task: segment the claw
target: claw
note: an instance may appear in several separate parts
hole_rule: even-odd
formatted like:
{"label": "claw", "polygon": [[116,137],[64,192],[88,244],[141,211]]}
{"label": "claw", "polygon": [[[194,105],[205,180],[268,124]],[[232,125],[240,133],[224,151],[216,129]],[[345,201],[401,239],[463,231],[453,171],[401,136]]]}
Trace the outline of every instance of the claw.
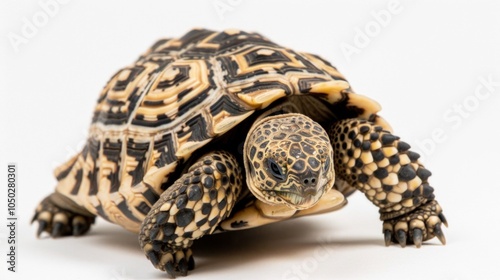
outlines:
{"label": "claw", "polygon": [[397,233],[396,238],[400,245],[404,248],[406,245],[406,232],[402,230],[398,230]]}
{"label": "claw", "polygon": [[62,236],[62,232],[63,230],[64,224],[60,222],[55,222],[57,223],[54,223],[51,234],[53,238],[54,237],[58,237]]}
{"label": "claw", "polygon": [[187,262],[183,257],[178,263],[178,267],[180,272],[182,276],[187,276],[188,270],[188,266]]}
{"label": "claw", "polygon": [[90,228],[90,221],[82,216],[75,216],[72,221],[72,233],[74,236],[78,236],[82,235],[87,232]]}
{"label": "claw", "polygon": [[73,225],[73,234],[74,236],[78,236],[82,235],[85,231],[85,225],[80,223],[77,223]]}
{"label": "claw", "polygon": [[37,219],[38,215],[36,212],[35,214],[31,220],[30,224],[34,224],[32,223]]}
{"label": "claw", "polygon": [[156,253],[152,250],[146,253],[147,258],[151,261],[154,266],[157,267],[159,262],[159,259]]}
{"label": "claw", "polygon": [[390,246],[391,242],[392,234],[390,230],[385,230],[384,233],[385,246],[387,247]]}
{"label": "claw", "polygon": [[190,256],[188,262],[188,270],[193,270],[195,268],[195,264],[193,256]]}
{"label": "claw", "polygon": [[42,232],[46,230],[48,226],[48,222],[41,220],[39,222],[39,226],[37,232],[37,237],[39,238]]}
{"label": "claw", "polygon": [[443,213],[440,213],[438,216],[439,218],[446,227],[448,227],[448,223],[446,219],[446,218]]}
{"label": "claw", "polygon": [[442,231],[441,226],[439,223],[435,225],[434,229],[434,233],[435,235],[440,241],[443,245],[446,245],[446,239],[443,232]]}
{"label": "claw", "polygon": [[416,227],[413,231],[413,242],[417,248],[420,248],[422,244],[423,236],[422,230],[417,228]]}
{"label": "claw", "polygon": [[175,279],[176,278],[175,275],[175,269],[172,261],[168,261],[165,265],[165,269],[168,274],[171,278],[171,279]]}

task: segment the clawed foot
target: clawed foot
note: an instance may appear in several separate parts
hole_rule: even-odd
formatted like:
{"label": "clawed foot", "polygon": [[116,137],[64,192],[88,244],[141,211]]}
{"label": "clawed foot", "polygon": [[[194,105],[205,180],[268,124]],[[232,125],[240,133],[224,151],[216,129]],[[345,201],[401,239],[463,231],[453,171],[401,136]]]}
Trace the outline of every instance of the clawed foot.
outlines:
{"label": "clawed foot", "polygon": [[193,270],[195,266],[194,260],[191,249],[181,249],[174,253],[162,252],[161,248],[155,248],[155,244],[154,242],[149,251],[146,252],[146,255],[156,268],[167,272],[171,278],[175,278],[178,275],[187,276],[189,270]]}
{"label": "clawed foot", "polygon": [[77,236],[81,235],[87,232],[95,221],[95,217],[92,217],[76,214],[61,208],[52,203],[48,196],[38,206],[31,222],[38,221],[39,227],[38,226],[37,237],[38,237],[45,231],[53,238],[72,235]]}
{"label": "clawed foot", "polygon": [[441,227],[442,224],[448,226],[447,221],[438,202],[433,200],[419,207],[413,211],[403,216],[384,221],[383,229],[386,246],[390,246],[391,242],[398,243],[404,248],[407,244],[414,244],[417,248],[421,247],[423,241],[424,241],[437,237],[444,246],[447,243]]}

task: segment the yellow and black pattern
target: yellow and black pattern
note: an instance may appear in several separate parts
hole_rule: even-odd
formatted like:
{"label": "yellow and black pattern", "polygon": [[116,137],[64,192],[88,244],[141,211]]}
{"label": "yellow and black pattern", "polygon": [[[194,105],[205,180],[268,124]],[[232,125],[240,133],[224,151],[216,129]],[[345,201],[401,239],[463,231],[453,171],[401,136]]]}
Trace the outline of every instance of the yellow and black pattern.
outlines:
{"label": "yellow and black pattern", "polygon": [[258,199],[272,205],[283,203],[294,209],[307,209],[313,206],[332,186],[335,179],[335,172],[333,164],[333,151],[330,145],[327,133],[320,125],[302,114],[282,114],[266,118],[254,124],[245,143],[245,167],[248,172],[247,177],[247,186]]}
{"label": "yellow and black pattern", "polygon": [[98,215],[138,233],[140,224],[164,189],[171,173],[195,151],[244,120],[256,110],[263,109],[276,100],[291,95],[315,95],[329,102],[339,118],[354,117],[375,120],[388,127],[375,113],[380,109],[377,103],[363,96],[354,94],[343,76],[326,61],[314,55],[298,52],[279,46],[258,34],[234,30],[218,32],[196,28],[179,39],[163,39],[158,41],[133,64],[116,73],[104,88],[98,100],[91,126],[89,140],[81,153],[55,172],[59,181],[57,191],[71,199],[94,215]]}
{"label": "yellow and black pattern", "polygon": [[55,192],[43,200],[37,208],[33,219],[39,223],[38,234],[45,231],[53,237],[84,234],[98,215],[139,235],[140,245],[153,265],[171,276],[184,275],[195,266],[190,247],[194,240],[208,234],[260,226],[292,218],[338,210],[346,204],[345,197],[356,189],[364,193],[380,210],[386,244],[397,242],[403,246],[413,243],[418,247],[426,240],[436,237],[445,244],[441,225],[447,222],[428,182],[431,174],[418,160],[419,155],[409,150],[410,146],[392,134],[390,126],[376,113],[381,109],[377,102],[354,92],[348,82],[330,63],[315,55],[296,51],[278,45],[256,33],[233,30],[218,32],[196,28],[179,39],[161,39],[129,66],[118,71],[106,85],[99,96],[90,127],[89,137],[83,150],[54,171],[58,182]]}
{"label": "yellow and black pattern", "polygon": [[428,180],[431,174],[418,160],[420,156],[416,153],[410,150],[410,145],[402,141],[396,136],[385,130],[381,127],[364,120],[352,119],[346,119],[335,123],[330,130],[330,136],[335,154],[335,169],[339,177],[350,185],[363,192],[370,201],[380,209],[380,219],[384,221],[384,232],[387,245],[393,240],[404,246],[408,243],[415,243],[419,248],[423,241],[436,236],[445,243],[440,227],[442,223],[446,224],[446,220],[439,205],[434,199],[434,189],[429,184]]}
{"label": "yellow and black pattern", "polygon": [[140,244],[146,255],[156,268],[167,272],[173,276],[177,271],[186,276],[188,269],[194,269],[194,262],[190,248],[193,242],[204,235],[214,232],[216,228],[230,213],[237,200],[242,188],[242,172],[235,157],[228,153],[221,151],[215,151],[202,157],[165,192],[161,196],[143,222],[139,238]]}

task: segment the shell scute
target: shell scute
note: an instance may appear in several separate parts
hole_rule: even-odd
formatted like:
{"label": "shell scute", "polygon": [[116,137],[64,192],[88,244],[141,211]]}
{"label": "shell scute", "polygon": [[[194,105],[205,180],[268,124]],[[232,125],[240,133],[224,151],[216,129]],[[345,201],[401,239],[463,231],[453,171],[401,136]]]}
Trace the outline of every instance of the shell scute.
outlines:
{"label": "shell scute", "polygon": [[327,61],[315,55],[296,51],[278,45],[257,33],[234,30],[219,32],[203,29],[194,29],[178,39],[160,39],[131,65],[117,72],[102,90],[95,109],[86,146],[80,154],[55,171],[59,181],[57,190],[95,214],[100,215],[133,231],[137,231],[140,223],[158,196],[164,191],[164,185],[181,162],[216,137],[229,131],[257,110],[262,110],[277,100],[292,95],[313,95],[330,103],[332,109],[339,118],[357,117],[374,121],[390,129],[383,119],[375,114],[381,109],[375,101],[355,93],[341,73]]}

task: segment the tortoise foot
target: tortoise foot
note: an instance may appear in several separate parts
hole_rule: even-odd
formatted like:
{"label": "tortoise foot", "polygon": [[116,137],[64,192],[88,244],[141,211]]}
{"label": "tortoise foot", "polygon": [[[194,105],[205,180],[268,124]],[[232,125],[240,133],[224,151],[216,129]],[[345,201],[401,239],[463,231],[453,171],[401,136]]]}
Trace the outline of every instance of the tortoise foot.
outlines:
{"label": "tortoise foot", "polygon": [[437,237],[444,246],[447,243],[441,227],[442,223],[447,227],[447,222],[440,206],[437,201],[433,200],[416,208],[415,210],[402,216],[397,217],[389,220],[384,221],[383,228],[385,238],[386,246],[389,246],[391,242],[398,243],[404,248],[407,244],[414,244],[417,248],[421,247],[422,242]]}
{"label": "tortoise foot", "polygon": [[37,237],[41,236],[42,232],[47,232],[50,236],[54,238],[66,236],[79,236],[84,234],[89,230],[91,225],[95,222],[95,217],[81,215],[57,206],[51,200],[51,196],[48,196],[39,204],[32,219],[31,223],[37,221],[39,226],[37,232]]}
{"label": "tortoise foot", "polygon": [[145,252],[147,256],[155,267],[168,273],[171,278],[175,278],[177,276],[187,276],[189,270],[194,270],[195,264],[191,249],[181,249],[175,252],[164,252],[161,248],[157,248],[153,245],[149,251]]}

